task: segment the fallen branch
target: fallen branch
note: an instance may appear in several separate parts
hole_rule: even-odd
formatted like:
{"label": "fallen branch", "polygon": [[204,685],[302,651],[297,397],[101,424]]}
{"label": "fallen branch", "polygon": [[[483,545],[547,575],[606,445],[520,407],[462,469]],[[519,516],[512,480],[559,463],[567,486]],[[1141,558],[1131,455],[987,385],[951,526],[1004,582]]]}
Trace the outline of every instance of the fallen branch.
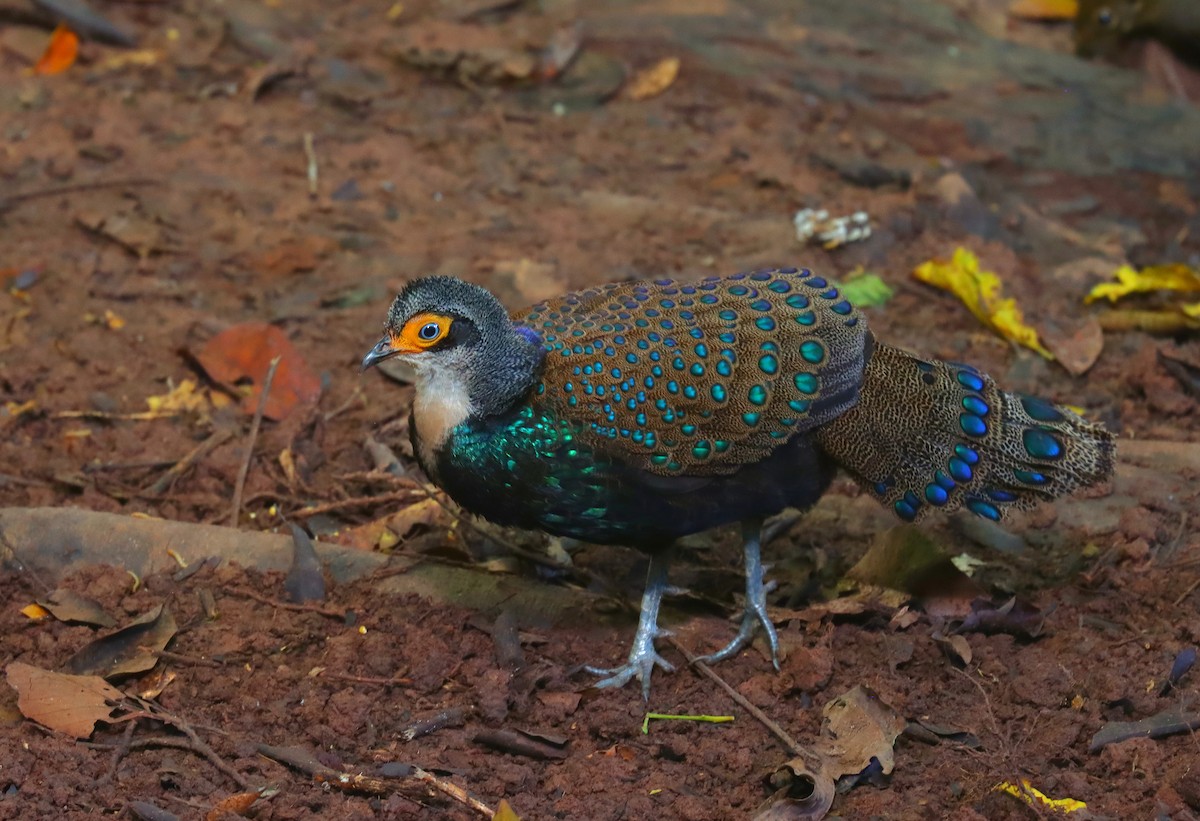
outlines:
{"label": "fallen branch", "polygon": [[248,437],[245,454],[236,479],[229,525],[236,528],[242,506],[242,499],[249,468],[268,398],[276,372],[281,360],[281,356],[276,356],[270,361],[253,419]]}

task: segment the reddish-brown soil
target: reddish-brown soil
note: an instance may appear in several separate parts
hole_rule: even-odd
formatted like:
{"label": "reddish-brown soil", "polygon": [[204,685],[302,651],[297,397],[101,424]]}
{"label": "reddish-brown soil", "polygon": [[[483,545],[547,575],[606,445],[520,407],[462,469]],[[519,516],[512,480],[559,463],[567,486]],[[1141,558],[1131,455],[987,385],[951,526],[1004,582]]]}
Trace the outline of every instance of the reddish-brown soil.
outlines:
{"label": "reddish-brown soil", "polygon": [[[840,279],[861,265],[897,289],[868,319],[880,338],[940,357],[977,363],[1006,385],[1079,407],[1136,444],[1110,487],[1019,519],[1008,528],[1027,544],[1017,553],[987,549],[1005,535],[955,519],[926,529],[946,551],[986,561],[977,578],[998,604],[1013,593],[1049,614],[1037,639],[968,632],[969,662],[934,639],[935,616],[897,624],[886,606],[844,616],[795,614],[830,595],[889,519],[845,482],[770,545],[786,658],[779,674],[753,649],[715,670],[803,744],[817,738],[824,703],[863,684],[905,718],[962,731],[935,744],[901,735],[892,776],[837,797],[835,816],[896,819],[1048,817],[993,788],[1023,778],[1050,797],[1080,799],[1097,818],[1200,818],[1200,737],[1188,732],[1088,749],[1103,725],[1197,707],[1200,670],[1159,695],[1176,655],[1200,644],[1199,347],[1195,329],[1166,336],[1109,328],[1098,361],[1080,377],[996,337],[953,298],[912,281],[913,266],[964,245],[975,250],[1040,329],[1083,322],[1087,288],[1122,264],[1200,263],[1200,156],[1197,108],[1170,82],[1075,62],[1066,29],[997,24],[998,2],[903,3],[929,24],[875,25],[850,3],[818,3],[822,21],[782,0],[575,4],[403,3],[393,20],[378,4],[170,2],[98,4],[155,53],[118,64],[123,51],[85,42],[79,63],[60,76],[28,76],[47,33],[21,25],[0,30],[0,508],[63,506],[225,525],[250,421],[236,406],[156,420],[118,419],[200,372],[193,355],[226,326],[264,320],[282,329],[323,384],[318,404],[261,426],[238,527],[272,530],[313,504],[333,507],[308,522],[326,536],[398,511],[412,501],[378,476],[362,443],[371,431],[402,453],[410,389],[357,369],[398,286],[420,273],[454,273],[495,288],[513,307],[567,289],[628,277],[705,275],[767,264],[802,264]],[[36,538],[0,546],[16,553],[0,580],[0,658],[54,670],[97,634],[91,628],[27,619],[19,610],[57,585],[93,596],[121,623],[167,601],[182,628],[163,663],[175,677],[157,698],[249,784],[279,790],[247,812],[258,819],[481,818],[477,810],[400,778],[380,796],[338,790],[260,755],[255,745],[301,746],[335,770],[373,775],[398,762],[421,767],[495,807],[504,797],[523,819],[719,819],[748,817],[769,796],[763,780],[789,757],[765,729],[667,646],[680,671],[656,675],[649,708],[659,713],[736,715],[733,723],[641,722],[647,706],[635,688],[594,692],[580,666],[623,658],[634,623],[612,616],[606,589],[639,594],[645,559],[627,549],[586,547],[573,555],[578,572],[544,574],[443,516],[423,516],[392,549],[479,573],[515,572],[527,587],[581,585],[596,618],[521,623],[525,664],[516,674],[496,659],[496,609],[386,592],[378,575],[332,586],[322,607],[354,618],[282,608],[282,576],[226,563],[183,580],[153,573],[135,592],[125,571],[96,565],[58,579]],[[184,817],[200,817],[241,786],[194,750],[136,745],[111,768],[126,726],[101,726],[86,744],[23,720],[13,691],[0,683],[0,818],[101,818],[144,800]],[[682,551],[676,579],[696,592],[668,616],[682,645],[698,652],[724,642],[741,585],[735,543],[721,535]],[[871,240],[834,250],[797,244],[791,214],[817,204],[838,215],[866,209],[875,229]],[[520,57],[578,21],[586,34],[581,57],[559,81],[534,82]],[[495,750],[474,740],[483,731],[522,729],[563,737],[562,757],[545,760]],[[663,95],[639,101],[615,93],[620,77],[673,55],[683,59],[680,77]],[[408,742],[400,735],[415,719],[461,707],[464,722]],[[165,471],[219,429],[231,433],[173,482],[153,487]],[[184,737],[176,728],[142,720],[129,738]],[[206,620],[196,592],[212,592],[220,617]],[[306,134],[318,173],[311,194]]]}

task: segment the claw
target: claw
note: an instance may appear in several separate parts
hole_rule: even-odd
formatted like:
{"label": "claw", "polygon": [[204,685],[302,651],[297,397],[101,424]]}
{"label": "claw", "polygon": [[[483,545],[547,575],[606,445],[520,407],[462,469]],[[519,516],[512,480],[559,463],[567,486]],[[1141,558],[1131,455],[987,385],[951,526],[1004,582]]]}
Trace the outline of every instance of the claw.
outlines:
{"label": "claw", "polygon": [[656,666],[673,673],[675,667],[655,651],[654,640],[672,635],[670,631],[659,628],[657,619],[662,597],[670,589],[666,582],[670,556],[669,552],[652,555],[646,586],[643,596],[638,628],[626,663],[615,668],[605,668],[590,666],[584,668],[588,673],[605,677],[593,686],[600,688],[621,687],[636,677],[642,684],[643,697],[648,701],[650,689],[651,675]]}
{"label": "claw", "polygon": [[774,668],[780,670],[777,632],[766,610],[766,595],[777,587],[776,581],[764,582],[765,569],[761,561],[759,527],[757,523],[747,523],[744,528],[744,540],[746,595],[743,617],[737,634],[732,641],[720,650],[698,659],[707,664],[713,664],[734,656],[750,644],[757,628],[761,626],[765,634]]}

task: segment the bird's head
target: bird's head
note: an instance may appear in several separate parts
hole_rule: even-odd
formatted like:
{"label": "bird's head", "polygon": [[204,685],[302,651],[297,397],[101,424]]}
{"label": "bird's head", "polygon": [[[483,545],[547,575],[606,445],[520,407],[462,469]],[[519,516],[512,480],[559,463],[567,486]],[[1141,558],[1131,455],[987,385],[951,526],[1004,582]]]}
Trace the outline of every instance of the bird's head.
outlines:
{"label": "bird's head", "polygon": [[418,391],[425,385],[435,385],[444,390],[457,390],[471,396],[473,405],[486,407],[494,405],[493,395],[498,399],[511,399],[515,387],[527,390],[542,353],[541,341],[528,329],[515,325],[498,299],[488,290],[453,277],[433,276],[410,281],[394,300],[389,310],[383,336],[361,361],[364,370],[392,358],[400,359],[415,368]]}

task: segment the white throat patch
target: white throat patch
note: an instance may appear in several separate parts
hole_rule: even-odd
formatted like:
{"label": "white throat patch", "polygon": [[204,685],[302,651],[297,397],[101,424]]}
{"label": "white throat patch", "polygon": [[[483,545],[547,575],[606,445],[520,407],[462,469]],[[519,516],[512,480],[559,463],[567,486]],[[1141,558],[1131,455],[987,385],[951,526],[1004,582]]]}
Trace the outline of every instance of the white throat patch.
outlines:
{"label": "white throat patch", "polygon": [[457,373],[448,368],[425,368],[417,370],[416,390],[412,411],[413,419],[416,429],[421,462],[431,470],[435,469],[436,461],[435,451],[445,442],[451,430],[469,417],[474,410],[469,397],[467,386]]}

